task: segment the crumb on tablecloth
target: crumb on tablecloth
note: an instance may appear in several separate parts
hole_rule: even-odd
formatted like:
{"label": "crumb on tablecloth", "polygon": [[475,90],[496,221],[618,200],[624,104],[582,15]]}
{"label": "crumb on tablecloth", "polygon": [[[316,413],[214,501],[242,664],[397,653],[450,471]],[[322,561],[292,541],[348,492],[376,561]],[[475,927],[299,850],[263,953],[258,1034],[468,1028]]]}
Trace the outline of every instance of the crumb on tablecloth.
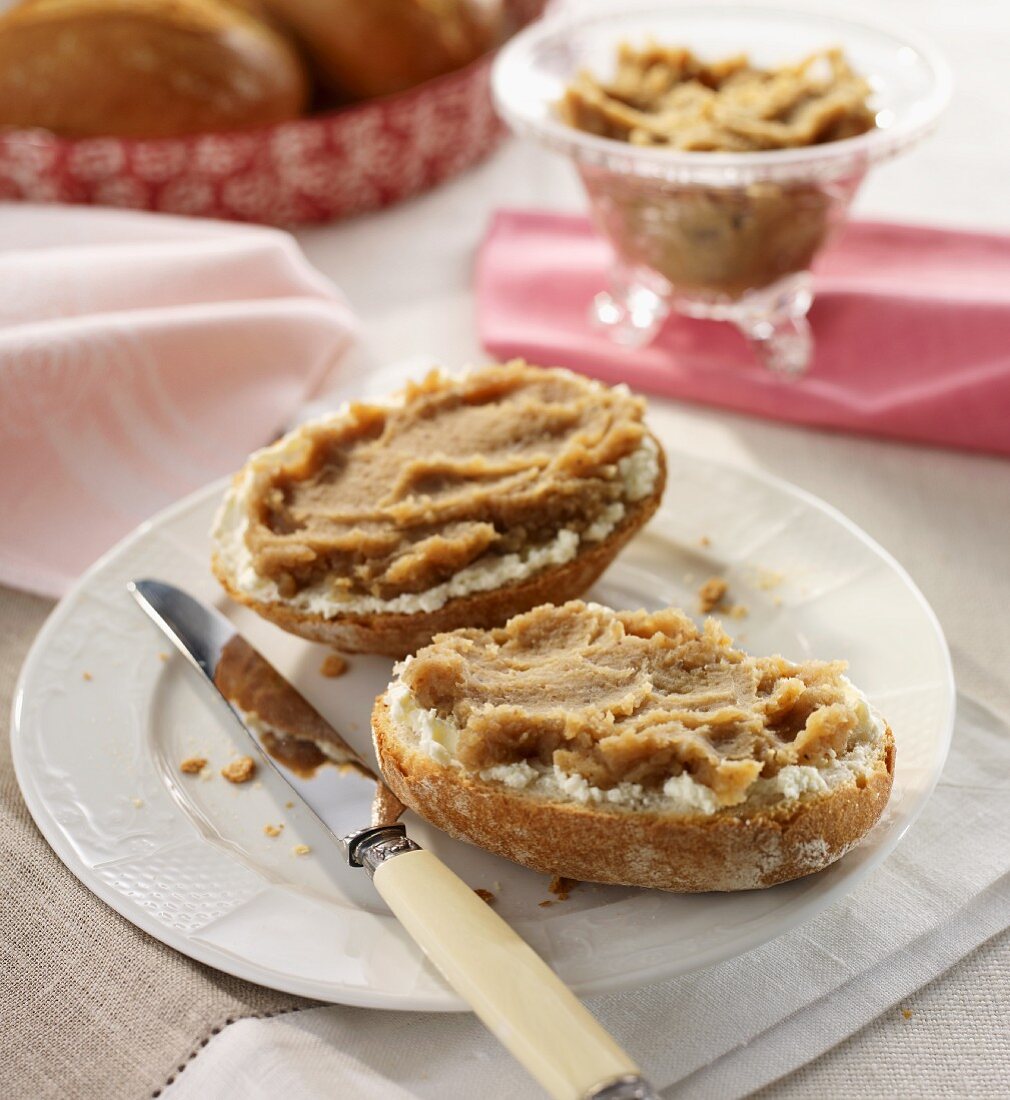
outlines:
{"label": "crumb on tablecloth", "polygon": [[496,900],[496,895],[489,890],[482,888],[474,888],[474,893],[482,900],[489,905],[493,905]]}
{"label": "crumb on tablecloth", "polygon": [[707,613],[715,609],[720,605],[727,593],[729,588],[728,582],[722,578],[713,576],[704,582],[698,590],[699,608],[701,613]]}
{"label": "crumb on tablecloth", "polygon": [[901,1013],[905,1020],[910,1020],[913,1016],[913,1010],[906,1008],[901,1009]]}
{"label": "crumb on tablecloth", "polygon": [[221,775],[231,783],[240,784],[247,782],[256,772],[256,762],[249,756],[242,756],[231,761],[221,769]]}
{"label": "crumb on tablecloth", "polygon": [[349,666],[348,661],[341,655],[337,653],[330,653],[323,661],[320,667],[320,672],[324,677],[331,678],[336,678],[342,676],[347,670]]}
{"label": "crumb on tablecloth", "polygon": [[208,762],[206,758],[194,756],[182,760],[179,765],[179,769],[182,773],[190,775],[199,774],[206,766]]}

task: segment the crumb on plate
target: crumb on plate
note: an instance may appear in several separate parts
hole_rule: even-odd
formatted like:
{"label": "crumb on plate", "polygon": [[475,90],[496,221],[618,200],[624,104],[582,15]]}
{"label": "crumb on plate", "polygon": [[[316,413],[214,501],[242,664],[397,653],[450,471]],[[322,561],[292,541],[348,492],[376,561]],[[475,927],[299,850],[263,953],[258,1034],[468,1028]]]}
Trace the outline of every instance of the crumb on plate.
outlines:
{"label": "crumb on plate", "polygon": [[170,659],[170,655],[166,652],[160,651],[158,654],[158,659],[162,662],[166,662]]}
{"label": "crumb on plate", "polygon": [[93,677],[91,673],[87,671],[82,671],[82,679],[87,682],[92,681]]}
{"label": "crumb on plate", "polygon": [[242,756],[231,761],[221,769],[221,775],[230,782],[236,784],[246,783],[256,772],[256,762],[249,756]]}
{"label": "crumb on plate", "polygon": [[320,672],[324,677],[331,678],[336,678],[342,676],[348,669],[348,661],[341,655],[335,652],[330,654],[324,659],[320,668]]}
{"label": "crumb on plate", "polygon": [[579,879],[567,879],[560,875],[556,875],[550,881],[547,888],[555,897],[540,902],[540,909],[547,909],[547,905],[554,905],[561,901],[568,901],[569,895],[579,884]]}
{"label": "crumb on plate", "polygon": [[197,756],[185,758],[179,765],[179,769],[183,774],[193,775],[202,772],[208,762],[206,758]]}
{"label": "crumb on plate", "polygon": [[777,587],[782,583],[785,578],[785,574],[781,571],[758,566],[755,570],[757,587],[767,591]]}
{"label": "crumb on plate", "polygon": [[723,600],[727,593],[729,588],[728,582],[722,578],[713,576],[704,582],[698,590],[699,608],[701,613],[707,613],[717,608]]}
{"label": "crumb on plate", "polygon": [[143,807],[144,803],[142,798],[137,797],[132,798],[132,803],[135,808],[139,808]]}
{"label": "crumb on plate", "polygon": [[298,844],[293,847],[292,851],[295,856],[301,856],[309,854],[311,852],[311,848],[305,844]]}
{"label": "crumb on plate", "polygon": [[474,893],[488,905],[493,905],[496,900],[496,896],[492,891],[482,888],[475,888]]}
{"label": "crumb on plate", "polygon": [[283,823],[276,825],[268,823],[264,827],[263,831],[266,836],[274,838],[280,835],[284,827]]}

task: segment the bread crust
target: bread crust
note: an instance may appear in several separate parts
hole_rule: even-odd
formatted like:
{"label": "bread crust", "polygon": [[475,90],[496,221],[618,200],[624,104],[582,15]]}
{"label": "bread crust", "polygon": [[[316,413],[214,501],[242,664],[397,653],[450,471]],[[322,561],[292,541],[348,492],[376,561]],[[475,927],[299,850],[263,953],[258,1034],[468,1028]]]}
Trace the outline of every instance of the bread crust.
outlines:
{"label": "bread crust", "polygon": [[651,495],[629,505],[623,519],[605,539],[579,552],[575,558],[560,566],[549,568],[525,579],[485,591],[451,599],[441,607],[431,612],[342,614],[331,618],[298,610],[285,603],[262,601],[239,589],[216,551],[212,556],[212,570],[231,597],[286,631],[344,652],[377,654],[400,659],[427,645],[435,634],[465,627],[486,629],[502,625],[511,617],[547,602],[560,603],[580,596],[599,578],[624,546],[654,514],[659,505],[666,482],[665,454],[657,442],[658,475]]}
{"label": "bread crust", "polygon": [[114,136],[150,138],[256,127],[300,116],[308,101],[308,77],[293,47],[283,36],[252,14],[253,5],[215,0],[29,0],[0,16],[0,126],[40,127],[68,137]]}
{"label": "bread crust", "polygon": [[769,887],[822,870],[857,844],[881,816],[892,788],[895,753],[893,734],[887,727],[878,760],[863,786],[847,782],[822,795],[810,796],[743,814],[680,815],[602,804],[588,805],[537,798],[435,762],[413,742],[404,739],[391,721],[385,697],[379,696],[372,713],[372,729],[378,760],[387,785],[404,804],[454,838],[465,840],[539,872],[580,880],[684,892],[727,891]]}

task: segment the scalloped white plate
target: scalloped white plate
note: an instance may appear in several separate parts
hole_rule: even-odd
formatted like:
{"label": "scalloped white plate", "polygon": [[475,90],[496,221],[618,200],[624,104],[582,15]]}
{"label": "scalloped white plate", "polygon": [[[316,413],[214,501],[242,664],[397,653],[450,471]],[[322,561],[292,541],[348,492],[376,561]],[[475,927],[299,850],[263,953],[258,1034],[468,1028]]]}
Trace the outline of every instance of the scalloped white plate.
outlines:
{"label": "scalloped white plate", "polygon": [[[219,778],[217,768],[243,747],[182,664],[126,594],[125,583],[137,575],[161,576],[218,605],[357,748],[368,753],[370,703],[389,678],[390,661],[356,656],[347,675],[332,681],[318,672],[326,650],[289,636],[226,602],[209,572],[207,532],[222,486],[216,484],[164,512],[108,553],[58,606],[29,652],[15,699],[12,733],[15,767],[27,804],[47,839],[69,868],[97,895],[149,934],[196,959],[256,983],[327,1001],[380,1008],[454,1010],[464,1007],[398,927],[361,872],[350,871],[311,814],[286,806],[290,796],[273,774],[239,788]],[[747,649],[850,660],[852,676],[893,725],[898,747],[894,792],[884,817],[864,843],[823,873],[766,891],[688,896],[585,884],[548,907],[547,878],[444,836],[408,813],[408,829],[474,886],[493,890],[500,911],[579,994],[635,987],[731,957],[762,944],[844,896],[887,856],[922,808],[941,772],[954,717],[954,687],[948,650],[935,615],[902,568],[843,515],[783,482],[671,451],[665,507],[594,588],[593,598],[619,606],[695,606],[698,584],[721,571],[749,616],[726,624]],[[209,757],[215,769],[211,781],[180,775],[177,762],[193,753]],[[334,772],[325,768],[310,782],[336,794]],[[284,821],[282,837],[267,838],[263,825]],[[299,842],[311,846],[310,856],[292,854]]]}

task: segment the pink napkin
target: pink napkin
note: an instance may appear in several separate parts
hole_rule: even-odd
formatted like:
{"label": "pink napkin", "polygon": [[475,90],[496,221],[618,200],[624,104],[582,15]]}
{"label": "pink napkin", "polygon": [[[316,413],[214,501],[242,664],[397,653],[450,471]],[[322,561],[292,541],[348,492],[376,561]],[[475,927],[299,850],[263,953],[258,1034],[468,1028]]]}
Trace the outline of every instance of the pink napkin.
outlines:
{"label": "pink napkin", "polygon": [[1010,455],[1010,237],[868,222],[850,223],[816,265],[817,298],[810,315],[817,346],[812,370],[799,381],[781,380],[757,365],[737,330],[727,325],[670,316],[653,345],[636,349],[620,348],[587,323],[587,309],[594,295],[605,287],[609,248],[583,217],[503,210],[494,216],[480,251],[477,270],[478,322],[481,343],[497,357],[524,356],[539,363],[571,367],[612,383],[623,380],[635,388],[779,420]]}
{"label": "pink napkin", "polygon": [[0,582],[57,595],[95,558],[138,523],[173,500],[240,465],[247,452],[267,442],[318,388],[354,339],[354,318],[337,290],[309,266],[292,239],[280,231],[128,212],[0,204],[0,520]]}

